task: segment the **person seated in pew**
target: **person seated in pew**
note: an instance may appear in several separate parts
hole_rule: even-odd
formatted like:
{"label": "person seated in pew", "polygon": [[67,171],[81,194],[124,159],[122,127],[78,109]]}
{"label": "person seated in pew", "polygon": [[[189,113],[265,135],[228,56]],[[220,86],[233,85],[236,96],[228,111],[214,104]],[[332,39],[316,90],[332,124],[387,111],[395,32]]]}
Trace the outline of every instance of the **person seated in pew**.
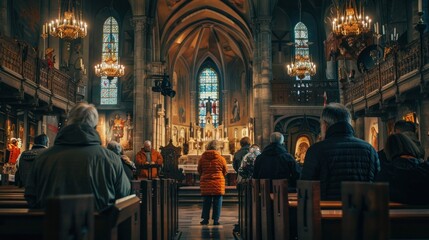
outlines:
{"label": "person seated in pew", "polygon": [[[411,139],[416,146],[418,147],[419,151],[418,158],[424,159],[425,155],[425,151],[418,138],[416,131],[416,126],[414,122],[404,120],[400,120],[396,121],[394,125],[394,133],[402,133]],[[380,162],[387,161],[387,158],[384,149],[383,149],[378,152],[378,157],[379,155]]]}
{"label": "person seated in pew", "polygon": [[278,132],[273,132],[270,137],[270,144],[264,148],[261,154],[257,156],[254,163],[253,176],[254,179],[288,179],[288,183],[290,190],[296,190],[296,182],[299,178],[301,169],[295,160],[287,151],[284,145],[284,137],[282,133]]}
{"label": "person seated in pew", "polygon": [[321,192],[321,200],[341,200],[341,181],[354,181],[373,182],[380,169],[380,165],[377,153],[373,147],[368,143],[358,138],[354,137],[354,131],[351,125],[351,116],[349,111],[344,105],[337,103],[330,103],[323,109],[320,121],[321,135],[321,141],[311,145],[306,154],[301,176],[301,180],[320,180]]}
{"label": "person seated in pew", "polygon": [[24,151],[18,158],[17,161],[17,175],[16,179],[20,179],[18,181],[18,186],[20,187],[24,187],[24,189],[27,185],[28,176],[30,172],[35,159],[39,155],[48,148],[49,143],[49,139],[47,135],[46,134],[42,134],[37,136],[34,138],[34,143],[31,149],[31,150]]}
{"label": "person seated in pew", "polygon": [[122,161],[125,172],[127,176],[130,180],[133,180],[134,178],[135,173],[136,169],[134,162],[132,162],[128,156],[124,154],[122,146],[117,142],[115,141],[110,141],[107,146],[107,148],[115,153],[120,156]]}
{"label": "person seated in pew", "polygon": [[125,173],[120,157],[111,151],[101,146],[101,140],[96,128],[98,121],[98,113],[94,105],[81,102],[75,105],[69,112],[66,126],[60,129],[55,139],[54,145],[42,153],[37,157],[29,176],[25,193],[25,197],[31,208],[46,208],[46,198],[62,195],[87,194],[93,194],[95,199],[95,209],[100,211],[110,206],[115,204],[115,200],[126,196],[131,193],[131,189],[130,182]]}
{"label": "person seated in pew", "polygon": [[390,201],[408,204],[429,204],[429,191],[425,191],[427,184],[429,181],[429,163],[418,156],[421,156],[419,147],[414,142],[414,141],[402,133],[397,133],[389,136],[387,139],[384,150],[386,155],[387,161],[381,161],[381,171],[375,180],[382,182],[388,182],[389,184]]}

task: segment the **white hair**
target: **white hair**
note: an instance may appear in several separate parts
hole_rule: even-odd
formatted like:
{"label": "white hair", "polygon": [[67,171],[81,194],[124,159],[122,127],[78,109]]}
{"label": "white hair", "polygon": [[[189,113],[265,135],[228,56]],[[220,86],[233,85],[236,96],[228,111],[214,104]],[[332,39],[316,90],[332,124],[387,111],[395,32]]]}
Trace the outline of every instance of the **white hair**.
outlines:
{"label": "white hair", "polygon": [[68,125],[73,124],[86,124],[92,127],[96,127],[98,123],[98,112],[94,105],[82,102],[77,104],[72,108],[68,114]]}
{"label": "white hair", "polygon": [[283,134],[282,134],[279,132],[273,132],[270,137],[270,142],[272,143],[276,143],[283,144],[284,140],[284,138]]}

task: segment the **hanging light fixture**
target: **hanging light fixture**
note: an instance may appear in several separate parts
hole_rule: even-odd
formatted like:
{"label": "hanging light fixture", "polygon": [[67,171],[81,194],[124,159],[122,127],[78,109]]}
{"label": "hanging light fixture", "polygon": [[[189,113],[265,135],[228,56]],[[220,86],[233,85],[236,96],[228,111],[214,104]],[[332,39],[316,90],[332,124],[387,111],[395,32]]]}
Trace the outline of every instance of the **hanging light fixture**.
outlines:
{"label": "hanging light fixture", "polygon": [[101,77],[107,77],[107,79],[111,80],[116,77],[120,77],[124,76],[125,71],[124,73],[125,67],[119,64],[119,60],[116,54],[117,50],[117,43],[115,40],[115,35],[113,32],[113,24],[114,18],[112,17],[108,17],[110,32],[109,33],[108,42],[105,42],[107,50],[107,52],[103,52],[103,57],[102,63],[95,65],[95,72],[96,76]]}
{"label": "hanging light fixture", "polygon": [[289,65],[287,65],[287,72],[290,76],[299,78],[301,80],[308,76],[314,76],[316,73],[316,65],[312,62],[310,58],[308,45],[309,45],[307,38],[303,38],[302,34],[307,31],[306,27],[301,21],[301,1],[298,2],[299,6],[300,16],[299,18],[300,20],[295,29],[295,33],[297,32],[299,36],[295,36],[295,54],[294,61]]}
{"label": "hanging light fixture", "polygon": [[340,36],[355,36],[359,35],[363,33],[367,33],[371,31],[371,18],[365,15],[365,10],[361,0],[358,5],[355,0],[346,0],[342,7],[338,1],[334,1],[333,3],[336,10],[336,14],[332,22],[332,30],[335,35]]}
{"label": "hanging light fixture", "polygon": [[58,3],[58,18],[47,23],[43,26],[43,34],[49,34],[54,37],[57,37],[69,41],[79,38],[84,38],[87,34],[87,23],[83,19],[82,0],[70,0],[66,1],[64,6],[66,6],[63,11],[61,7],[61,1],[59,0]]}

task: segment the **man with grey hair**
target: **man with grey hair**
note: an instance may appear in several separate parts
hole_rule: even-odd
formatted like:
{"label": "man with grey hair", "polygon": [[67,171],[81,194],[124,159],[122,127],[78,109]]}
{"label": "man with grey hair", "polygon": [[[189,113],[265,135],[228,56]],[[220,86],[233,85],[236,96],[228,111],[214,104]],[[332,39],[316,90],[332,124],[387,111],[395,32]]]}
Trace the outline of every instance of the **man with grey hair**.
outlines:
{"label": "man with grey hair", "polygon": [[354,137],[354,131],[351,125],[351,117],[350,113],[346,107],[338,103],[331,103],[323,109],[320,121],[321,135],[321,141],[310,146],[306,154],[301,177],[302,180],[320,180],[321,184],[321,198],[325,200],[339,200],[341,197],[341,181],[354,181],[373,182],[377,174],[380,169],[380,165],[377,153],[373,147],[368,143],[358,138]]}
{"label": "man with grey hair", "polygon": [[109,206],[114,204],[116,199],[124,197],[130,194],[131,190],[129,181],[124,171],[120,157],[113,152],[101,146],[101,140],[99,134],[95,129],[98,122],[98,113],[94,105],[85,103],[78,103],[69,112],[68,117],[67,126],[61,128],[57,135],[53,146],[39,155],[36,160],[30,173],[27,187],[25,191],[25,197],[31,208],[46,208],[46,198],[61,195],[86,194],[93,194],[95,199],[95,209],[99,211]]}
{"label": "man with grey hair", "polygon": [[273,132],[270,137],[270,144],[266,146],[260,155],[256,159],[254,165],[253,178],[258,179],[288,179],[289,187],[294,188],[296,187],[296,181],[299,177],[300,171],[299,167],[294,158],[289,154],[284,146],[284,136],[279,132]]}

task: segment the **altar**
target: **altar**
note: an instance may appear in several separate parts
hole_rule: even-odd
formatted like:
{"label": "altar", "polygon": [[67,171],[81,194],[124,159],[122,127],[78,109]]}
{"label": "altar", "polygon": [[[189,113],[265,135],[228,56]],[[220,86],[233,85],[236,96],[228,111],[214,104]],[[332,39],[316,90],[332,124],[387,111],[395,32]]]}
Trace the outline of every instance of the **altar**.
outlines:
{"label": "altar", "polygon": [[221,143],[220,149],[221,155],[225,158],[227,165],[227,172],[226,181],[228,185],[235,185],[236,173],[232,166],[233,160],[233,156],[229,152],[229,142],[227,138],[223,136],[223,125],[216,127],[212,124],[212,116],[207,112],[206,119],[206,125],[202,128],[197,125],[192,127],[197,130],[195,136],[191,136],[189,140],[189,153],[180,157],[178,161],[178,167],[183,173],[186,177],[186,185],[196,185],[199,179],[199,174],[197,168],[199,159],[201,158],[201,154],[205,151],[205,146],[211,141],[216,139]]}
{"label": "altar", "polygon": [[[179,169],[182,169],[183,173],[186,174],[198,174],[197,168],[198,162],[198,161],[201,157],[201,155],[192,155],[188,154],[188,155],[181,156],[179,159],[179,163],[178,165]],[[235,173],[235,170],[233,169],[232,162],[233,156],[229,154],[223,154],[222,156],[224,157],[227,163],[227,173]]]}
{"label": "altar", "polygon": [[[179,158],[179,163],[178,168],[182,171],[185,176],[185,185],[198,185],[199,179],[199,174],[197,169],[198,161],[201,157],[201,155],[184,155]],[[235,170],[233,169],[232,162],[233,156],[229,154],[221,154],[225,159],[227,163],[227,174],[225,177],[226,185],[232,186],[236,186],[236,180],[237,176]]]}

